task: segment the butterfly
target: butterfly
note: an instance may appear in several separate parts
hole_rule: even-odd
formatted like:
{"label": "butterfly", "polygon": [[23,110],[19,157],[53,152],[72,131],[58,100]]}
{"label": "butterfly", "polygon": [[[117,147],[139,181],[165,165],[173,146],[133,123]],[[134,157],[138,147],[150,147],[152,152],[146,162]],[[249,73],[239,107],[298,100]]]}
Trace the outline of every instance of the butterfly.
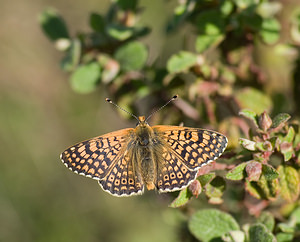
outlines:
{"label": "butterfly", "polygon": [[[175,126],[162,125],[150,126],[147,121],[151,115],[146,119],[144,116],[137,117],[133,115],[138,121],[136,128],[128,128],[102,135],[79,143],[70,147],[63,152],[60,157],[62,161],[68,168],[74,172],[97,180],[103,190],[115,196],[127,196],[143,194],[145,187],[149,190],[157,189],[160,192],[170,192],[183,189],[196,179],[199,168],[217,159],[224,151],[227,145],[227,138],[223,135],[217,132],[204,129]],[[175,95],[169,102],[159,109],[159,110],[165,106],[171,101],[177,98]],[[107,98],[107,101],[120,108],[120,107]]]}

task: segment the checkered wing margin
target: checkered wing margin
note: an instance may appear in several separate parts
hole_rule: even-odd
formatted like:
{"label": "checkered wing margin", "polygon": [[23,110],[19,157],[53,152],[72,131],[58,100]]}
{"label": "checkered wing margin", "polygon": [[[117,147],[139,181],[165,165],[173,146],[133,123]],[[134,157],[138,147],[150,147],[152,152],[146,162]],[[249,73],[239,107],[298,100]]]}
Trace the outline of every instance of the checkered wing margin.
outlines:
{"label": "checkered wing margin", "polygon": [[214,131],[186,127],[170,126],[159,125],[152,128],[158,137],[162,137],[170,146],[184,164],[191,170],[198,170],[202,166],[212,161],[217,159],[224,151],[227,145],[227,138],[223,135]]}

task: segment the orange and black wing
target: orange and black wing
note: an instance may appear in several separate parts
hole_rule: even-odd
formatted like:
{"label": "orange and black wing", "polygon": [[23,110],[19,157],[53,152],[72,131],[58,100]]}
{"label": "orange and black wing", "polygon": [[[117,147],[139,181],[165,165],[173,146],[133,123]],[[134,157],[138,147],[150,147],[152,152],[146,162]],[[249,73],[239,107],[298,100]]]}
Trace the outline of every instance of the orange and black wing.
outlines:
{"label": "orange and black wing", "polygon": [[157,158],[158,163],[157,176],[157,186],[160,192],[172,191],[181,189],[187,186],[195,179],[199,168],[218,158],[222,154],[226,147],[227,143],[227,138],[222,134],[212,131],[201,129],[190,128],[174,126],[162,126],[153,126],[154,133],[157,141],[157,149],[161,154],[161,158]]}
{"label": "orange and black wing", "polygon": [[62,162],[71,170],[76,173],[98,180],[101,187],[106,191],[117,196],[126,196],[143,193],[143,185],[140,178],[135,175],[133,161],[129,156],[131,153],[127,145],[135,138],[134,129],[129,128],[113,132],[81,142],[65,150],[61,155]]}
{"label": "orange and black wing", "polygon": [[217,132],[203,129],[190,128],[186,127],[172,126],[166,126],[162,125],[160,126],[154,126],[153,129],[157,136],[162,137],[170,146],[173,151],[181,157],[181,159],[189,169],[193,170],[198,169],[202,166],[206,164],[219,158],[224,151],[227,145],[227,138],[223,135]]}

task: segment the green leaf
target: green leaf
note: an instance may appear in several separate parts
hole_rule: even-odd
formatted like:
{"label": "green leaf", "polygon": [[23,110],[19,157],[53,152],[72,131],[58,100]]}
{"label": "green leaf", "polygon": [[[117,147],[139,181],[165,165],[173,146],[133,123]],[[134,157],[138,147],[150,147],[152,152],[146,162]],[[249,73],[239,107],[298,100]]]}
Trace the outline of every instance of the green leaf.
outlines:
{"label": "green leaf", "polygon": [[119,41],[123,41],[129,38],[133,35],[134,31],[135,30],[131,27],[127,27],[119,24],[109,24],[108,26],[107,24],[106,31],[107,35],[108,35],[113,38]]}
{"label": "green leaf", "polygon": [[256,148],[256,150],[263,151],[263,152],[266,151],[273,151],[271,150],[275,147],[273,147],[271,142],[267,140],[263,142],[256,142],[255,146]]}
{"label": "green leaf", "polygon": [[202,187],[203,187],[210,182],[216,177],[216,174],[214,173],[206,173],[208,174],[201,175],[197,178],[200,182]]}
{"label": "green leaf", "polygon": [[92,29],[97,32],[101,33],[104,32],[105,28],[105,21],[103,17],[99,14],[95,13],[92,13],[90,16],[90,22],[89,22]]}
{"label": "green leaf", "polygon": [[297,147],[297,146],[300,142],[300,128],[297,134],[295,134],[294,142],[293,140],[293,146],[296,147]]}
{"label": "green leaf", "polygon": [[223,235],[221,239],[223,240],[221,241],[232,242],[243,242],[245,241],[245,237],[246,237],[244,232],[242,231],[237,230],[235,231],[231,231]]}
{"label": "green leaf", "polygon": [[271,137],[268,141],[270,142],[271,146],[271,150],[274,150],[276,147],[278,141],[278,137],[274,136],[275,137]]}
{"label": "green leaf", "polygon": [[258,3],[254,0],[233,0],[233,1],[237,7],[242,9],[243,10],[251,6],[252,5],[254,5]]}
{"label": "green leaf", "polygon": [[196,51],[200,53],[201,53],[206,50],[210,48],[211,47],[215,47],[220,44],[223,40],[224,39],[224,35],[198,35],[197,39],[196,40]]}
{"label": "green leaf", "polygon": [[290,142],[280,140],[282,141],[279,145],[279,149],[281,153],[282,153],[284,157],[284,161],[287,161],[291,159],[294,154],[293,144]]}
{"label": "green leaf", "polygon": [[244,162],[240,164],[231,170],[226,174],[226,179],[233,180],[240,180],[244,178],[245,178],[245,168],[248,163],[246,162]]}
{"label": "green leaf", "polygon": [[298,199],[299,195],[299,186],[300,182],[299,175],[296,169],[291,166],[284,166],[282,165],[277,168],[279,175],[279,182],[281,195],[286,201],[291,202],[295,201]]}
{"label": "green leaf", "polygon": [[279,35],[280,29],[281,27],[279,22],[274,18],[271,18],[267,19],[263,19],[263,20],[260,32],[259,33],[263,41],[267,44],[275,44],[279,39]]}
{"label": "green leaf", "polygon": [[205,186],[205,194],[210,198],[218,198],[222,196],[224,191],[225,191],[226,186],[226,182],[225,181],[222,177],[218,176],[217,176],[209,183]]}
{"label": "green leaf", "polygon": [[259,180],[260,181],[250,181],[246,180],[246,190],[253,196],[258,199],[268,199],[272,200],[273,199],[277,196],[279,188],[278,179],[271,180],[267,180],[265,176],[263,175],[262,174]]}
{"label": "green leaf", "polygon": [[270,232],[273,231],[275,224],[275,220],[273,215],[269,212],[262,212],[257,220],[260,223],[265,225]]}
{"label": "green leaf", "polygon": [[50,40],[55,41],[61,38],[69,38],[69,36],[67,28],[65,23],[63,19],[54,8],[46,8],[39,16],[39,22],[44,32]]}
{"label": "green leaf", "polygon": [[125,0],[116,0],[116,2],[121,9],[126,10],[134,10],[136,9],[138,4],[138,0],[129,0],[131,1]]}
{"label": "green leaf", "polygon": [[266,226],[262,224],[258,223],[257,224],[251,225],[249,229],[249,242],[275,242],[276,240],[274,236],[271,232],[269,232]]}
{"label": "green leaf", "polygon": [[291,149],[289,150],[281,151],[284,156],[284,161],[289,161],[292,157],[294,153],[295,152]]}
{"label": "green leaf", "polygon": [[[261,28],[262,22],[262,17],[257,14],[253,13],[252,8],[248,8],[248,9],[242,12],[239,17],[240,17],[240,21],[243,25],[244,28],[249,28],[253,30],[254,32],[258,32]],[[250,9],[252,10],[249,10]]]}
{"label": "green leaf", "polygon": [[300,207],[299,207],[295,209],[292,213],[290,217],[290,219],[294,224],[295,225],[300,225]]}
{"label": "green leaf", "polygon": [[101,73],[101,69],[99,64],[95,62],[93,62],[88,64],[81,66],[75,70],[70,79],[72,89],[76,92],[81,93],[89,93],[93,91],[96,87],[99,81]]}
{"label": "green leaf", "polygon": [[178,54],[174,55],[172,55],[168,61],[167,66],[168,71],[171,73],[176,73],[186,71],[190,68],[195,65],[197,61],[197,57],[195,54],[188,52],[184,51],[180,51]]}
{"label": "green leaf", "polygon": [[151,31],[152,30],[148,27],[135,27],[134,29],[132,38],[135,38],[142,37],[150,33]]}
{"label": "green leaf", "polygon": [[263,194],[262,198],[266,199],[270,199],[271,200],[277,197],[279,189],[279,184],[278,179],[270,180],[266,179],[266,177],[265,176],[261,176],[260,181],[259,179],[258,183],[263,192]]}
{"label": "green leaf", "polygon": [[295,135],[295,131],[293,127],[291,127],[293,126],[289,127],[287,135],[284,137],[284,141],[291,143],[293,142]]}
{"label": "green leaf", "polygon": [[179,5],[174,8],[174,14],[172,18],[169,22],[167,26],[167,31],[168,33],[178,28],[181,23],[184,23],[189,16],[194,13],[195,9],[197,6],[198,5],[194,3],[196,2],[190,1],[185,1],[179,2]]}
{"label": "green leaf", "polygon": [[189,191],[188,187],[186,188],[182,190],[181,190],[176,199],[174,199],[170,205],[169,206],[169,207],[176,208],[181,207],[179,206],[184,206],[193,196],[193,194]]}
{"label": "green leaf", "polygon": [[285,113],[281,113],[279,114],[273,118],[272,123],[272,124],[271,128],[276,129],[274,128],[283,127],[286,123],[291,117],[289,114]]}
{"label": "green leaf", "polygon": [[196,20],[198,29],[199,29],[200,34],[209,35],[221,35],[224,33],[225,29],[225,22],[221,15],[221,12],[217,10],[206,10],[197,15],[197,19]]}
{"label": "green leaf", "polygon": [[274,169],[271,165],[263,164],[262,165],[262,175],[264,175],[267,181],[268,180],[273,180],[277,178],[278,178],[279,175],[275,168]]}
{"label": "green leaf", "polygon": [[292,241],[294,236],[293,233],[277,233],[276,236],[277,242],[287,242]]}
{"label": "green leaf", "polygon": [[281,231],[285,233],[293,233],[295,232],[295,228],[291,225],[284,223],[279,223],[277,226],[277,228]]}
{"label": "green leaf", "polygon": [[191,233],[198,239],[202,241],[210,241],[214,239],[220,239],[221,236],[227,233],[232,231],[239,230],[239,225],[232,216],[224,212],[214,209],[203,209],[205,210],[200,210],[193,214],[190,219],[188,223],[188,227]]}
{"label": "green leaf", "polygon": [[62,69],[66,71],[72,71],[76,68],[80,61],[81,53],[81,42],[77,39],[72,40],[72,41],[70,46],[66,52],[66,55],[62,60],[60,64]]}
{"label": "green leaf", "polygon": [[261,113],[266,110],[267,112],[271,110],[272,106],[272,102],[269,96],[262,92],[256,89],[250,87],[246,87],[237,91],[235,95],[237,101],[241,109],[249,109],[255,112],[256,113]]}
{"label": "green leaf", "polygon": [[115,56],[115,58],[120,64],[121,69],[125,71],[129,71],[138,70],[142,69],[146,63],[146,62],[148,55],[148,51],[144,44],[140,42],[134,41],[120,47],[116,52],[114,56]]}
{"label": "green leaf", "polygon": [[234,8],[234,5],[232,1],[230,0],[225,0],[221,2],[220,5],[220,12],[224,15],[226,16],[230,14]]}
{"label": "green leaf", "polygon": [[246,109],[244,109],[240,111],[239,114],[240,115],[246,118],[251,121],[252,121],[252,122],[255,126],[256,127],[258,128],[258,117],[256,113],[254,111]]}

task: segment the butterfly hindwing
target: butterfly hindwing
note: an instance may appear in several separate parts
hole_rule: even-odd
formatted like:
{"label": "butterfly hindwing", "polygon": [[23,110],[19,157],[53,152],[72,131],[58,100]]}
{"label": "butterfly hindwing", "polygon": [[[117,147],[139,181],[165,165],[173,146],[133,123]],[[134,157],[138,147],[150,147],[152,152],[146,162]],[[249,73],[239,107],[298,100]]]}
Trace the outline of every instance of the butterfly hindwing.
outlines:
{"label": "butterfly hindwing", "polygon": [[135,167],[136,162],[132,158],[134,157],[130,153],[126,152],[124,156],[123,154],[120,158],[114,165],[107,174],[104,179],[98,181],[101,187],[106,191],[110,193],[115,196],[126,196],[142,194],[144,189],[144,186],[141,178]]}
{"label": "butterfly hindwing", "polygon": [[160,192],[167,192],[179,190],[189,185],[195,179],[197,174],[197,170],[194,171],[189,169],[176,153],[167,144],[163,144],[161,148],[161,156],[156,158],[158,167],[157,172],[157,187]]}

